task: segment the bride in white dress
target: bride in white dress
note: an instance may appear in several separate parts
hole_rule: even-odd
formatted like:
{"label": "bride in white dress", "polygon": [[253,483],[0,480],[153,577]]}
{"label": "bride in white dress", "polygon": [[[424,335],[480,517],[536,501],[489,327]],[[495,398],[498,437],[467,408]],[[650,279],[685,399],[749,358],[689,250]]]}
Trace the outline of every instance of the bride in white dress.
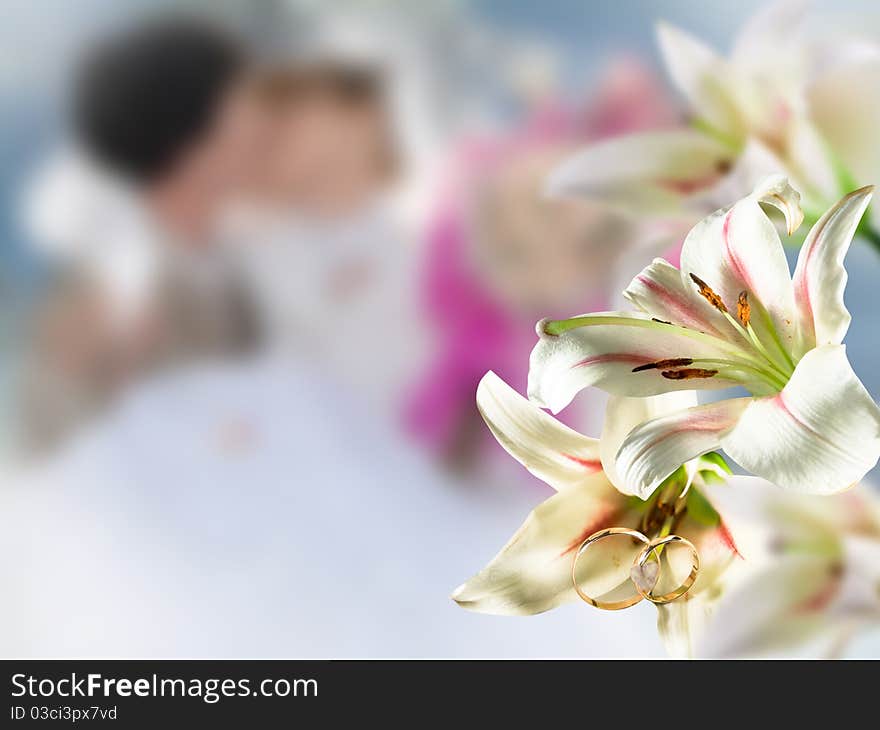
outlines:
{"label": "bride in white dress", "polygon": [[577,605],[537,617],[503,620],[460,610],[448,597],[452,589],[486,559],[543,495],[453,488],[428,465],[407,450],[370,410],[357,408],[342,388],[312,371],[291,368],[289,361],[268,361],[172,375],[132,393],[110,419],[86,433],[48,467],[4,480],[0,509],[0,578],[8,593],[0,609],[3,656],[362,657],[644,656],[661,653],[650,607],[608,615]]}

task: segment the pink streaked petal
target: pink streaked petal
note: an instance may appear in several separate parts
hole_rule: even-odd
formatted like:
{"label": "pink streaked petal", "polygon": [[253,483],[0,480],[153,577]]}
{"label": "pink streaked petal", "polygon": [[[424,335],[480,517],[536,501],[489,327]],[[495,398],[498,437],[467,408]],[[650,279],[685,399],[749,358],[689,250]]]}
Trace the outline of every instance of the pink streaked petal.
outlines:
{"label": "pink streaked petal", "polygon": [[828,586],[828,577],[833,568],[833,557],[799,552],[781,555],[751,565],[746,564],[737,579],[721,598],[710,621],[696,643],[694,655],[705,658],[723,658],[769,656],[780,656],[785,649],[805,643],[823,629],[823,623],[816,621],[815,613],[804,609],[824,593]]}
{"label": "pink streaked petal", "polygon": [[667,213],[678,213],[689,191],[706,185],[730,162],[730,149],[697,130],[676,129],[623,135],[596,142],[586,147],[564,162],[551,173],[546,184],[547,195],[564,197],[575,196],[594,199],[643,215],[646,210]]}
{"label": "pink streaked petal", "polygon": [[681,390],[728,388],[732,382],[716,375],[684,380],[675,380],[664,377],[658,368],[633,373],[635,367],[663,360],[687,358],[716,360],[730,357],[729,345],[716,337],[663,322],[653,321],[651,317],[638,313],[607,312],[587,315],[562,322],[550,323],[558,334],[547,334],[547,323],[539,323],[540,338],[531,355],[529,378],[529,396],[532,401],[557,412],[566,406],[581,389],[594,385],[612,394],[641,397]]}
{"label": "pink streaked petal", "polygon": [[738,419],[751,401],[747,397],[725,400],[680,411],[648,421],[632,431],[622,444],[616,459],[617,471],[631,493],[646,500],[664,479],[686,462],[703,454],[718,448],[723,434],[737,424]]}
{"label": "pink streaked petal", "polygon": [[[453,592],[452,598],[464,608],[484,613],[526,615],[545,611],[576,598],[571,579],[572,553],[593,532],[607,526],[636,525],[639,517],[627,507],[625,498],[616,491],[600,473],[581,483],[554,495],[536,508],[510,540],[486,567]],[[614,563],[622,564],[621,550],[632,547],[624,541],[603,541],[591,555],[591,566],[595,566],[598,580],[614,582],[625,576]],[[632,554],[624,556],[631,563]]]}
{"label": "pink streaked petal", "polygon": [[602,462],[598,459],[589,459],[576,456],[570,454],[562,453],[563,457],[579,465],[585,469],[588,474],[602,470]]}
{"label": "pink streaked petal", "polygon": [[480,382],[477,392],[477,406],[488,426],[502,447],[533,474],[558,491],[582,484],[591,476],[602,471],[598,441],[584,436],[566,426],[516,392],[491,371]]}
{"label": "pink streaked petal", "polygon": [[838,565],[830,564],[827,568],[826,579],[824,583],[817,587],[815,592],[791,608],[793,614],[815,614],[823,611],[831,604],[838,595],[842,581],[842,575]]}
{"label": "pink streaked petal", "polygon": [[[758,203],[767,203],[784,209],[789,226],[798,225],[801,215],[796,193],[781,176],[773,176],[759,184],[754,193],[726,210],[720,210],[700,222],[686,238],[681,257],[682,285],[693,287],[690,278],[692,274],[705,281],[731,311],[736,311],[736,302],[741,292],[746,291],[753,307],[752,325],[767,342],[777,341],[788,351],[794,350],[796,333],[794,296],[787,260],[776,228]],[[707,318],[714,308],[709,302],[703,301],[697,305]],[[767,318],[762,314],[766,310]]]}
{"label": "pink streaked petal", "polygon": [[851,368],[842,345],[828,345],[811,350],[803,357],[785,388],[776,396],[754,399],[743,413],[735,427],[721,437],[721,444],[730,456],[746,469],[781,487],[814,494],[830,494],[841,491],[858,482],[880,457],[880,411]]}
{"label": "pink streaked petal", "polygon": [[800,251],[793,279],[795,300],[797,307],[801,350],[805,351],[816,345],[840,344],[845,336],[851,318],[844,302],[844,292],[848,276],[843,261],[859,223],[871,199],[873,188],[869,186],[850,193],[829,210],[811,229]]}
{"label": "pink streaked petal", "polygon": [[709,174],[687,180],[665,179],[659,179],[655,181],[655,184],[662,188],[666,189],[683,196],[691,195],[706,190],[717,184],[723,175],[722,171],[725,167],[720,165]]}
{"label": "pink streaked petal", "polygon": [[723,219],[722,232],[722,242],[723,254],[726,262],[735,276],[738,277],[744,288],[750,291],[755,291],[754,285],[748,270],[739,257],[731,243],[730,226],[734,212],[733,208],[726,213]]}
{"label": "pink streaked petal", "polygon": [[599,530],[609,527],[618,526],[626,511],[625,507],[621,504],[615,505],[610,502],[603,509],[597,510],[591,514],[578,534],[569,541],[564,550],[560,553],[560,557],[571,555],[584,541]]}
{"label": "pink streaked petal", "polygon": [[658,319],[696,330],[719,334],[730,329],[720,313],[711,309],[707,311],[701,298],[695,290],[691,281],[689,286],[684,285],[679,270],[663,259],[657,258],[634,278],[624,293],[624,297],[640,310]]}
{"label": "pink streaked petal", "polygon": [[648,364],[655,361],[650,355],[642,355],[631,353],[607,353],[609,354],[597,355],[585,358],[571,365],[571,368],[579,368],[603,364],[623,364],[632,367]]}
{"label": "pink streaked petal", "polygon": [[622,444],[633,430],[644,423],[658,417],[690,408],[697,404],[696,394],[691,391],[681,391],[645,398],[630,398],[618,396],[609,396],[605,411],[605,417],[600,440],[600,454],[607,478],[624,494],[633,494],[632,490],[618,472],[616,458]]}
{"label": "pink streaked petal", "polygon": [[717,536],[720,542],[739,559],[743,559],[730,530],[726,524],[722,521],[716,529]]}

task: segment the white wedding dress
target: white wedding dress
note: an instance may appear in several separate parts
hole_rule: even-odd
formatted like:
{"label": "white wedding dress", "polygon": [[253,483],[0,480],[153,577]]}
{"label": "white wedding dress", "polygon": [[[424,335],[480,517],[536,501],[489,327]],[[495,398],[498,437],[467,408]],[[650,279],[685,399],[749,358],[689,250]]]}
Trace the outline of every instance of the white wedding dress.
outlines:
{"label": "white wedding dress", "polygon": [[460,609],[448,597],[453,588],[482,566],[545,495],[524,493],[520,484],[502,491],[456,488],[400,445],[391,430],[367,410],[357,411],[343,389],[313,372],[276,360],[177,374],[133,392],[107,422],[85,434],[49,467],[5,479],[0,508],[0,577],[7,597],[0,605],[3,656],[210,657],[521,657],[658,655],[662,650],[654,628],[655,612],[649,605],[610,615],[577,604],[531,618],[484,616]]}

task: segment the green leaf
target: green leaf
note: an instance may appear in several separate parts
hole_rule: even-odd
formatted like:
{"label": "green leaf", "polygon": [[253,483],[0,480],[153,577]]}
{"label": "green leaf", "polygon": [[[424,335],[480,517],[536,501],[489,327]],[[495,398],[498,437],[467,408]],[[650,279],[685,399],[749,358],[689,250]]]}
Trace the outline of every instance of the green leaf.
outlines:
{"label": "green leaf", "polygon": [[706,498],[696,488],[692,486],[687,495],[687,514],[700,524],[711,527],[717,526],[721,521],[720,515]]}

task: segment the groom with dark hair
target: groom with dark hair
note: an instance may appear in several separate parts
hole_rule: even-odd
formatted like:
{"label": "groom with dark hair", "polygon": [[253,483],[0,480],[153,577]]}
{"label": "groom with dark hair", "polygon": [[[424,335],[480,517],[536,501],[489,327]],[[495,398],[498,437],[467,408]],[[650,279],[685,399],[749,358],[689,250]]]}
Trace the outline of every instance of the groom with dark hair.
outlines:
{"label": "groom with dark hair", "polygon": [[96,161],[138,186],[152,214],[173,232],[191,238],[204,236],[221,206],[243,185],[257,161],[265,140],[260,102],[249,86],[250,62],[242,44],[229,33],[197,19],[171,17],[139,25],[108,39],[94,48],[85,60],[77,77],[73,100],[73,131],[82,146]]}
{"label": "groom with dark hair", "polygon": [[[73,254],[65,260],[35,319],[31,365],[22,396],[25,445],[37,449],[56,443],[144,374],[163,367],[212,358],[222,358],[253,349],[259,333],[256,311],[235,259],[220,244],[219,228],[226,206],[247,188],[253,173],[262,163],[266,141],[264,103],[251,84],[251,61],[240,41],[204,21],[173,16],[131,26],[93,47],[77,71],[73,92],[70,125],[81,170],[59,198],[82,211],[90,222],[83,227],[61,225],[61,234],[73,238]],[[78,188],[86,191],[94,178],[104,181],[96,189],[113,193],[78,205]]]}

